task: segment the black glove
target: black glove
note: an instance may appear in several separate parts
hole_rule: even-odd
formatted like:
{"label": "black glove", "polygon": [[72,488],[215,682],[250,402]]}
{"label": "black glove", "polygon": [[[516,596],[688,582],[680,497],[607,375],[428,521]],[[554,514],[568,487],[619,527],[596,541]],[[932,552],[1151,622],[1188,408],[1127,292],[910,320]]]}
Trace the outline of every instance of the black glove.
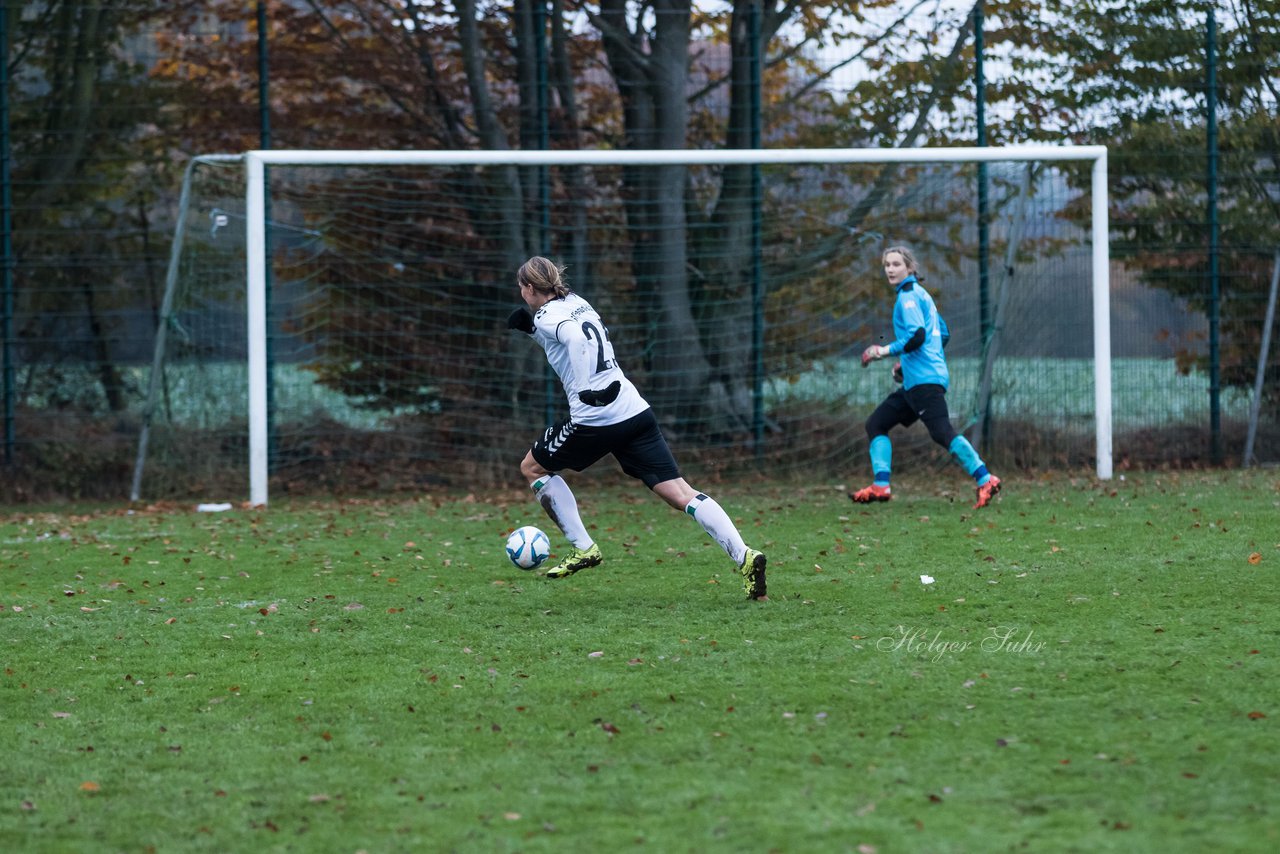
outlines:
{"label": "black glove", "polygon": [[602,390],[586,390],[579,392],[579,399],[587,405],[599,407],[608,405],[616,399],[620,391],[620,381],[615,380]]}
{"label": "black glove", "polygon": [[529,334],[533,334],[535,329],[533,317],[527,309],[523,308],[518,308],[512,312],[508,318],[507,323],[508,329],[520,331]]}

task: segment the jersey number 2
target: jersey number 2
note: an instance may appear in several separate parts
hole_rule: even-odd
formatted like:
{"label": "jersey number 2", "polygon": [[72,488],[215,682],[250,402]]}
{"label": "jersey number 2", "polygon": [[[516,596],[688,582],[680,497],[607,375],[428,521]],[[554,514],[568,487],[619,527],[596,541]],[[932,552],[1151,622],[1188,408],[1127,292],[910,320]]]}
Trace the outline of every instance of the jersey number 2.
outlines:
{"label": "jersey number 2", "polygon": [[[595,343],[597,351],[597,364],[595,373],[601,373],[615,366],[615,362],[608,357],[611,353],[612,348],[608,340],[607,329],[598,329],[592,322],[585,322],[581,325],[586,339]],[[608,347],[608,354],[605,347]]]}

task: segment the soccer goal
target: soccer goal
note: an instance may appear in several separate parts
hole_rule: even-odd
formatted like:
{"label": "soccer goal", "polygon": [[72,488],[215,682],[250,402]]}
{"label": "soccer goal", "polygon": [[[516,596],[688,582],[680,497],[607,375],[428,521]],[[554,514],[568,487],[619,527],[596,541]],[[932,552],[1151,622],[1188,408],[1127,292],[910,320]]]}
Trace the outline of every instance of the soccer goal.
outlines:
{"label": "soccer goal", "polygon": [[[541,353],[505,330],[503,320],[519,300],[513,272],[527,256],[544,253],[567,267],[568,282],[601,310],[624,368],[654,406],[684,466],[700,472],[761,471],[834,483],[866,476],[864,417],[894,385],[888,370],[861,370],[856,354],[889,333],[892,296],[878,263],[888,245],[910,245],[951,331],[949,403],[958,427],[982,430],[988,458],[1014,465],[1092,465],[1101,480],[1112,475],[1112,416],[1106,148],[1028,145],[999,148],[492,152],[432,151],[260,151],[195,158],[184,183],[135,470],[133,497],[236,498],[264,505],[271,494],[332,489],[356,494],[506,484],[533,436],[564,407]],[[917,466],[928,472],[939,454],[922,446]],[[985,226],[978,228],[979,195],[988,199]]]}

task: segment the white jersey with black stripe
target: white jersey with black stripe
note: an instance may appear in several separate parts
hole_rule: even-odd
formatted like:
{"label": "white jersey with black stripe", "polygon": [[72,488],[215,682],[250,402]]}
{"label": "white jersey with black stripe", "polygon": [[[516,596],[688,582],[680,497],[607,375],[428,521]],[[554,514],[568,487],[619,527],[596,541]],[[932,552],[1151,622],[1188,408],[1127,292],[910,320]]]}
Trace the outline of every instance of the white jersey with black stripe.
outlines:
{"label": "white jersey with black stripe", "polygon": [[[595,309],[582,297],[571,293],[564,297],[551,300],[542,306],[534,315],[534,337],[545,350],[548,360],[563,385],[569,405],[571,421],[579,425],[603,426],[622,422],[644,411],[649,405],[619,367],[606,327]],[[578,396],[583,390],[602,390],[615,381],[620,382],[620,390],[615,400],[604,406],[593,406],[583,403]]]}

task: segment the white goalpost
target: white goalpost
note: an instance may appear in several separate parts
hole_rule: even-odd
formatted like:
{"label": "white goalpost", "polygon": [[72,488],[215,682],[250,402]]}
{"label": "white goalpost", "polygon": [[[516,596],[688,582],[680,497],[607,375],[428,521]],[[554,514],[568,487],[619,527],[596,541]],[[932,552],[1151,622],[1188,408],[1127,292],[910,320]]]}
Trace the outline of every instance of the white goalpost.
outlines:
{"label": "white goalpost", "polygon": [[696,167],[753,166],[769,167],[844,164],[872,165],[1012,163],[1083,164],[1090,168],[1089,267],[1092,314],[1092,388],[1097,478],[1105,480],[1112,478],[1112,385],[1107,177],[1107,149],[1102,146],[1023,145],[1004,147],[967,147],[936,149],[846,149],[574,151],[428,151],[260,150],[237,155],[243,165],[244,193],[243,199],[247,388],[247,430],[249,501],[256,506],[268,503],[269,451],[269,375],[270,367],[268,301],[270,255],[268,217],[273,202],[267,179],[282,167],[475,167],[645,167],[669,165]]}

